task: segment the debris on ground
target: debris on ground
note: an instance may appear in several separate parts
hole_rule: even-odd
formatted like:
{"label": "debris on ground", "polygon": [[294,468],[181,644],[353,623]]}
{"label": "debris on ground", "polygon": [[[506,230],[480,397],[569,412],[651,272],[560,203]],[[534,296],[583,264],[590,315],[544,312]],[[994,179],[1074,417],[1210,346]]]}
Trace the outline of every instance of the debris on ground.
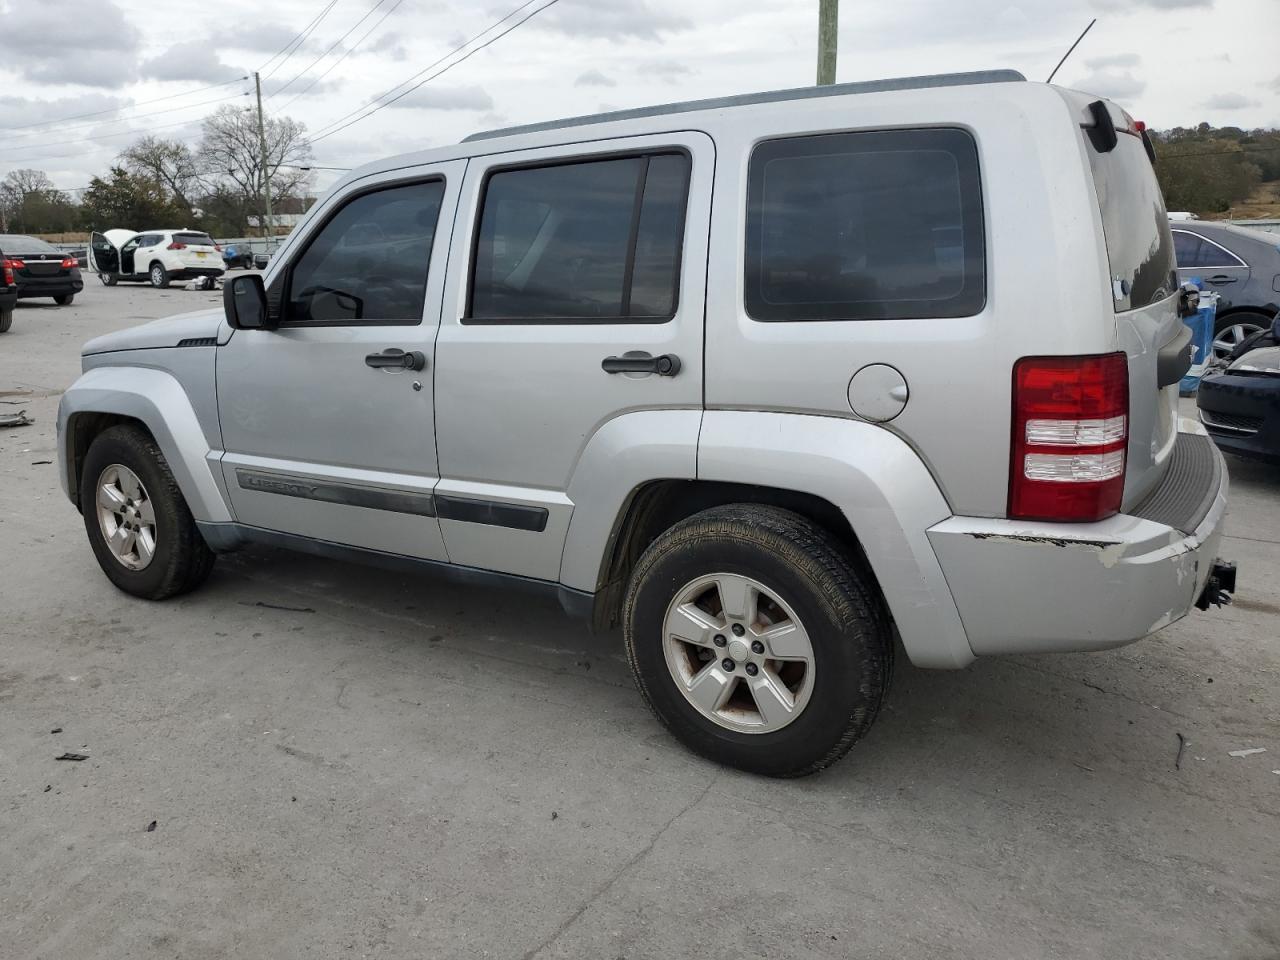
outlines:
{"label": "debris on ground", "polygon": [[53,460],[39,460],[35,461],[31,461],[31,465],[47,465],[52,464]]}
{"label": "debris on ground", "polygon": [[1229,751],[1229,756],[1234,757],[1243,757],[1266,752],[1266,748],[1248,748],[1233,751]]}
{"label": "debris on ground", "polygon": [[16,427],[34,424],[34,420],[28,416],[24,409],[15,414],[6,414],[0,415],[0,427]]}
{"label": "debris on ground", "polygon": [[1178,739],[1178,748],[1175,763],[1175,769],[1180,770],[1183,757],[1186,748],[1191,742],[1178,731],[1176,735]]}
{"label": "debris on ground", "polygon": [[157,821],[153,820],[148,824],[146,828],[146,832],[154,832],[157,826]]}
{"label": "debris on ground", "polygon": [[49,792],[53,789],[52,788],[51,784],[47,784],[43,791],[44,792]]}
{"label": "debris on ground", "polygon": [[551,820],[555,821],[554,820],[558,819],[558,812],[556,811],[552,811],[551,814]]}
{"label": "debris on ground", "polygon": [[239,601],[240,605],[251,606],[255,606],[269,609],[289,612],[310,613],[315,613],[315,609],[308,607],[297,607],[277,604],[260,601]]}
{"label": "debris on ground", "polygon": [[50,732],[52,734],[59,734],[63,732],[63,728],[61,726],[53,728]]}
{"label": "debris on ground", "polygon": [[71,752],[67,752],[55,758],[56,760],[63,761],[83,761],[89,759],[88,755]]}
{"label": "debris on ground", "polygon": [[1090,772],[1095,772],[1094,768],[1077,761],[1072,761],[1074,765],[1085,771]]}

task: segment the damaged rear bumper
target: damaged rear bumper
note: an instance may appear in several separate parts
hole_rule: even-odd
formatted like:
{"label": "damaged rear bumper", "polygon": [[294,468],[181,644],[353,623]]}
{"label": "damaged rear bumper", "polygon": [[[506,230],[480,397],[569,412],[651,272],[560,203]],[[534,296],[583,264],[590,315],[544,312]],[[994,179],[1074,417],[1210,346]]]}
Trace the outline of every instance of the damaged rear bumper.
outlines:
{"label": "damaged rear bumper", "polygon": [[927,531],[955,602],[975,655],[1105,649],[1138,640],[1181,618],[1210,591],[1216,599],[1228,586],[1210,578],[1226,571],[1217,561],[1227,500],[1228,480],[1223,458],[1198,425],[1184,421],[1175,459],[1159,489],[1130,513],[1087,524],[1040,523],[999,519],[951,517]]}

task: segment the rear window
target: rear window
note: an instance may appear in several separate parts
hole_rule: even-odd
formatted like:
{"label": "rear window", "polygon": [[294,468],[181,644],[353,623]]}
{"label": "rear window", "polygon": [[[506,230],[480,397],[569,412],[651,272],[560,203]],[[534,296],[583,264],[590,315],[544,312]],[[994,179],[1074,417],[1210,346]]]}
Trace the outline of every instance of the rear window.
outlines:
{"label": "rear window", "polygon": [[1163,198],[1151,163],[1140,140],[1121,132],[1117,146],[1103,154],[1086,142],[1103,229],[1110,270],[1114,305],[1117,312],[1142,308],[1168,297],[1178,286],[1175,270],[1175,251]]}
{"label": "rear window", "polygon": [[215,246],[214,240],[204,233],[188,232],[176,233],[173,236],[173,241],[182,243],[187,245],[204,246]]}
{"label": "rear window", "polygon": [[0,249],[12,253],[55,253],[59,251],[50,244],[40,239],[25,235],[0,235]]}
{"label": "rear window", "polygon": [[752,154],[749,175],[746,245],[745,304],[749,316],[764,321],[895,319],[964,316],[978,313],[985,303],[985,258],[981,192],[976,144],[965,130],[942,128],[848,133],[775,140],[760,144]]}

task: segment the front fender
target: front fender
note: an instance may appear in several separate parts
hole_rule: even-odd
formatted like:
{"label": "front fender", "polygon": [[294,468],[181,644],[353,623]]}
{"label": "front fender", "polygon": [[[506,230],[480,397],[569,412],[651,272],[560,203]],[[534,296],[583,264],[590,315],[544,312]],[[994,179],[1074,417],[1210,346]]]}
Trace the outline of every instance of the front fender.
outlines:
{"label": "front fender", "polygon": [[74,418],[89,414],[113,414],[138,420],[151,432],[162,452],[186,500],[194,519],[205,522],[229,522],[233,520],[216,477],[215,465],[220,452],[211,449],[188,395],[175,377],[161,370],[137,366],[112,365],[87,370],[63,395],[58,412],[58,447],[60,480],[64,491],[76,503],[77,478],[72,475],[75,459],[72,447]]}
{"label": "front fender", "polygon": [[706,411],[698,447],[698,479],[752,484],[809,493],[829,501],[843,512],[868,558],[909,656],[916,666],[955,669],[975,659],[954,601],[927,535],[928,529],[953,514],[922,460],[905,441],[882,427],[855,420],[816,416],[740,411]]}

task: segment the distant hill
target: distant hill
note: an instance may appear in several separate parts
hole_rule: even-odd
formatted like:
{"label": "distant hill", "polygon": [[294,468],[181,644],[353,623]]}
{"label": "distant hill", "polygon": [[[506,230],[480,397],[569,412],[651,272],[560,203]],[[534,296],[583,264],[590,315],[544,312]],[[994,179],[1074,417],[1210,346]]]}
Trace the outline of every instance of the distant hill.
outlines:
{"label": "distant hill", "polygon": [[1150,132],[1157,154],[1156,170],[1168,209],[1190,211],[1205,219],[1280,216],[1280,129],[1245,130],[1234,127],[1214,128],[1205,122],[1196,127]]}

